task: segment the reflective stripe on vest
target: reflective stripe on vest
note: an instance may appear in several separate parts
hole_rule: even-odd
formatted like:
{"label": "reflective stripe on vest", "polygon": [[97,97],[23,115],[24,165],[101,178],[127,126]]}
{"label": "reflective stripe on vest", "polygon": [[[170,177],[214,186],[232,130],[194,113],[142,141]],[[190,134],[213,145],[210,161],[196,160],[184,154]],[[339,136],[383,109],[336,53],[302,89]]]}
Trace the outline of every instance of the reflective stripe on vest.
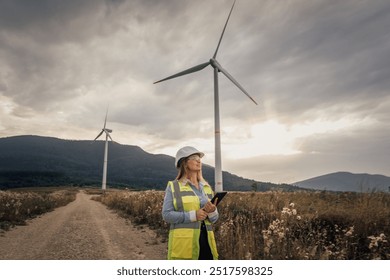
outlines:
{"label": "reflective stripe on vest", "polygon": [[[171,224],[169,235],[168,252],[168,259],[199,259],[199,246],[200,228],[201,222],[197,221],[196,222],[176,224]],[[176,180],[168,183],[170,186],[172,192],[175,211],[195,211],[200,209],[200,199],[195,193],[189,185],[184,185]],[[205,223],[207,231],[210,248],[214,259],[218,259],[218,256],[214,234],[211,223],[206,218]],[[206,195],[211,199],[213,195],[213,192],[210,186],[204,185],[203,189]]]}

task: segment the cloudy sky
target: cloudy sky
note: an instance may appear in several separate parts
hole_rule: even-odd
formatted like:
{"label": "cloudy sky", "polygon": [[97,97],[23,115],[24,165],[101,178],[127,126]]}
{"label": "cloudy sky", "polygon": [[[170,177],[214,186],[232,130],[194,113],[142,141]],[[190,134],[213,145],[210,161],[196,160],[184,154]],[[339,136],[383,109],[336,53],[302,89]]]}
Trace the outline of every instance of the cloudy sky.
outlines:
{"label": "cloudy sky", "polygon": [[[104,0],[35,0],[0,0],[0,137],[29,134],[70,139],[89,140],[95,138],[102,128],[108,104],[108,127],[114,130],[112,137],[121,144],[139,146],[148,152],[174,155],[180,146],[191,145],[206,152],[205,162],[214,166],[213,68],[209,66],[199,72],[157,84],[153,82],[209,60],[213,56],[233,0]],[[390,2],[386,0],[237,0],[217,56],[218,61],[247,91],[258,102],[257,106],[223,75],[219,74],[222,156],[223,169],[243,177],[277,183],[290,183],[336,171],[390,175]]]}

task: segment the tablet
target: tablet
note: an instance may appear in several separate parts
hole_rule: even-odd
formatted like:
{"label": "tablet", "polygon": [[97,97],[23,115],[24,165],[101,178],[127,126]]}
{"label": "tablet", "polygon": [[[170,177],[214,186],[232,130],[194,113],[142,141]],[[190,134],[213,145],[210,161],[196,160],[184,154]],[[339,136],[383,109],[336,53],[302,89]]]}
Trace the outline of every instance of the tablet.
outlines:
{"label": "tablet", "polygon": [[211,200],[212,203],[214,203],[215,199],[218,198],[217,205],[220,203],[223,198],[227,193],[226,191],[224,192],[220,192],[216,193],[212,199]]}

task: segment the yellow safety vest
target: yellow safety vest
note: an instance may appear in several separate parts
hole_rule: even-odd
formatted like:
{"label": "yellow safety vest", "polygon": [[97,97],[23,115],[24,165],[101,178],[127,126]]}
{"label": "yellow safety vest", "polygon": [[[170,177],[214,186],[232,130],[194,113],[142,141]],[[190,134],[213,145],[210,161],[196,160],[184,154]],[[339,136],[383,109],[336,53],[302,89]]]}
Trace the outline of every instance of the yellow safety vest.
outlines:
{"label": "yellow safety vest", "polygon": [[[199,243],[201,221],[196,221],[196,222],[176,224],[171,224],[169,233],[168,252],[168,259],[173,260],[180,259],[197,260],[199,257],[200,248]],[[171,189],[173,197],[173,203],[175,211],[184,211],[186,212],[200,209],[200,200],[199,198],[188,184],[184,185],[178,181],[169,181],[168,184]],[[208,219],[206,219],[205,224],[207,229],[209,245],[214,259],[218,260],[218,254],[212,225]],[[209,185],[204,185],[203,188],[207,196],[211,199],[213,195],[213,191]]]}

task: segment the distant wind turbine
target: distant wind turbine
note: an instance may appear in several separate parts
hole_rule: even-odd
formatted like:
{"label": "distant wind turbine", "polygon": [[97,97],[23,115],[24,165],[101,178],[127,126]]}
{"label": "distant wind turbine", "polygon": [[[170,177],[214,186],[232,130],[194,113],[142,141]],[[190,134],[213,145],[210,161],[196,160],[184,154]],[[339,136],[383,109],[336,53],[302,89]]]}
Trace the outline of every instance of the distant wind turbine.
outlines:
{"label": "distant wind turbine", "polygon": [[219,64],[216,58],[223,36],[230,17],[236,1],[234,1],[226,22],[224,27],[220,38],[215,52],[213,56],[209,61],[193,67],[173,75],[161,80],[154,82],[154,84],[188,74],[199,71],[210,65],[214,68],[214,110],[215,132],[215,188],[216,192],[223,191],[221,157],[220,130],[219,102],[218,77],[218,72],[221,72],[232,82],[249,98],[257,105],[256,101],[252,98],[242,86]]}
{"label": "distant wind turbine", "polygon": [[113,141],[110,135],[111,132],[112,134],[112,130],[107,128],[106,127],[106,123],[107,119],[108,109],[107,110],[103,128],[96,138],[93,140],[96,141],[104,132],[106,135],[105,143],[104,158],[103,172],[102,185],[102,189],[104,193],[106,189],[107,170],[107,166],[108,148],[108,139],[109,137],[111,141]]}

